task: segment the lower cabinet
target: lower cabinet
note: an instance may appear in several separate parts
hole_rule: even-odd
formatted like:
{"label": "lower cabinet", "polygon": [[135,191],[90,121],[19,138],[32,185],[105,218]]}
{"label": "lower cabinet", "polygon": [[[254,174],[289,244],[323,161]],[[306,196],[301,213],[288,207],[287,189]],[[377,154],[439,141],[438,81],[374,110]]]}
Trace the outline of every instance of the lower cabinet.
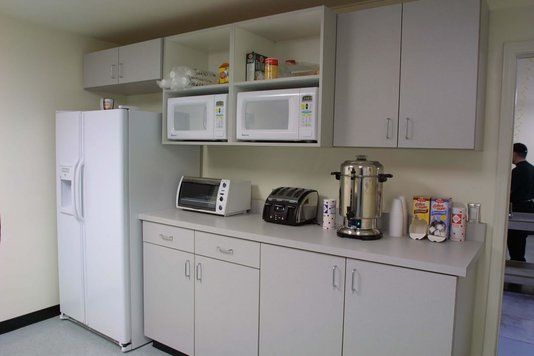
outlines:
{"label": "lower cabinet", "polygon": [[[470,344],[475,269],[471,269],[465,278],[435,273],[264,244],[234,238],[146,223],[144,231],[144,299],[146,336],[190,356],[233,356],[237,355],[284,356],[342,356],[373,355],[422,356],[468,355]],[[184,248],[188,253],[175,248]]]}
{"label": "lower cabinet", "polygon": [[195,255],[196,272],[195,291],[195,355],[223,355],[227,356],[244,355],[258,355],[258,320],[259,286],[259,270],[252,268]]}
{"label": "lower cabinet", "polygon": [[341,355],[343,328],[343,314],[345,258],[262,244],[261,251],[260,322],[260,340],[259,355],[291,356],[298,355]]}
{"label": "lower cabinet", "polygon": [[455,314],[456,277],[356,260],[348,259],[345,298],[345,313],[343,347],[343,355],[392,355],[401,356],[452,355],[453,330]]}
{"label": "lower cabinet", "polygon": [[194,351],[194,278],[193,274],[194,254],[144,242],[143,247],[144,269],[144,327],[145,335],[166,345],[189,355],[193,355]]}
{"label": "lower cabinet", "polygon": [[[191,356],[233,356],[237,355],[250,356],[258,354],[259,297],[259,269],[181,251],[168,246],[171,240],[175,246],[187,246],[177,242],[189,237],[180,230],[154,224],[144,227],[143,255],[144,259],[144,329],[146,336],[174,349]],[[236,239],[226,238],[224,242],[229,248],[222,249],[222,242],[213,249],[223,251],[221,258],[242,258],[243,254],[241,250],[246,243]],[[152,237],[161,235],[166,238],[162,243]],[[211,253],[211,247],[205,246],[206,252]],[[158,241],[157,245],[151,241]]]}

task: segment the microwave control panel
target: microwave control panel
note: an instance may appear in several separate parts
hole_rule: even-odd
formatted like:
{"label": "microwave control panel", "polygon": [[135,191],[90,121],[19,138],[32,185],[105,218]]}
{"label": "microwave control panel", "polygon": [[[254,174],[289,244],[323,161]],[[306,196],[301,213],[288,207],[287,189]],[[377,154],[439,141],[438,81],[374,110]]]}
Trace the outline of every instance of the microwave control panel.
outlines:
{"label": "microwave control panel", "polygon": [[226,104],[227,94],[222,95],[215,95],[214,99],[215,103],[214,129],[214,138],[226,138],[226,129],[225,125],[226,119]]}
{"label": "microwave control panel", "polygon": [[315,140],[316,138],[315,132],[316,112],[317,104],[316,106],[317,88],[313,88],[315,91],[315,93],[305,92],[301,92],[300,97],[300,105],[299,109],[300,114],[299,131],[299,139],[302,140],[308,139]]}

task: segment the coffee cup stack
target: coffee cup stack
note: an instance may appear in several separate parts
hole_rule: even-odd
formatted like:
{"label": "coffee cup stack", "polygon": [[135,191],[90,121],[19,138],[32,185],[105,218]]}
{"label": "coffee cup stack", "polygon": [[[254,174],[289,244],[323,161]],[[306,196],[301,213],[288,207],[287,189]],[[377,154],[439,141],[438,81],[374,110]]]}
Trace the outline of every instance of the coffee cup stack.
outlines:
{"label": "coffee cup stack", "polygon": [[336,208],[337,204],[336,203],[336,199],[323,199],[323,223],[322,225],[323,229],[329,230],[331,229],[335,229],[336,225]]}

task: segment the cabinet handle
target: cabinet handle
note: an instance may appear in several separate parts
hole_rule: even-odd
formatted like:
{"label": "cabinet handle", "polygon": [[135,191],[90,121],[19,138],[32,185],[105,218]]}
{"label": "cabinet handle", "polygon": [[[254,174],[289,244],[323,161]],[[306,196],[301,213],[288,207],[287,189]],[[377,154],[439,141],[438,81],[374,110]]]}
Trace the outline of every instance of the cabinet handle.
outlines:
{"label": "cabinet handle", "polygon": [[333,265],[332,274],[332,284],[335,289],[339,288],[338,287],[338,284],[336,282],[336,272],[338,268],[338,267],[336,264],[334,267]]}
{"label": "cabinet handle", "polygon": [[386,118],[387,122],[386,131],[386,139],[390,140],[389,139],[391,138],[390,133],[390,128],[391,118]]}
{"label": "cabinet handle", "polygon": [[[357,269],[353,269],[352,271],[351,282],[351,289],[354,293],[358,294],[359,292],[358,288],[356,286],[355,277],[357,273],[359,277],[359,273],[358,273]],[[359,279],[358,277],[358,281]]]}
{"label": "cabinet handle", "polygon": [[123,69],[124,66],[123,63],[119,63],[119,78],[124,78]]}
{"label": "cabinet handle", "polygon": [[115,76],[116,70],[116,66],[115,64],[111,64],[111,79],[116,79],[116,74]]}
{"label": "cabinet handle", "polygon": [[202,281],[202,267],[201,263],[198,263],[196,266],[196,278],[198,281]]}
{"label": "cabinet handle", "polygon": [[233,255],[234,251],[233,249],[224,249],[219,246],[217,246],[217,250],[221,253],[229,255]]}
{"label": "cabinet handle", "polygon": [[169,235],[159,234],[160,238],[167,241],[173,241],[174,237],[171,235]]}
{"label": "cabinet handle", "polygon": [[191,275],[190,262],[190,260],[186,260],[185,265],[185,276],[190,279]]}
{"label": "cabinet handle", "polygon": [[405,139],[407,140],[411,139],[411,136],[409,135],[410,131],[410,128],[409,130],[411,119],[408,117],[406,117],[406,122],[405,135]]}

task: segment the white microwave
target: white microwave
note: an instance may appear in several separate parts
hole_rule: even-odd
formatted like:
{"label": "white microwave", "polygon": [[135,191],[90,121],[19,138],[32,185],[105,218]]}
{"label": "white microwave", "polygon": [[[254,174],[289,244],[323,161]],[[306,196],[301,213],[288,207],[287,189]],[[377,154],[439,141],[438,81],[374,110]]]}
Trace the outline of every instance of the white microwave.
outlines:
{"label": "white microwave", "polygon": [[244,141],[293,141],[316,142],[317,138],[318,87],[304,88],[261,91],[241,92],[237,94],[237,139]]}
{"label": "white microwave", "polygon": [[226,120],[227,114],[227,94],[219,94],[217,95],[209,95],[186,97],[169,98],[167,102],[167,138],[170,140],[227,140]]}

